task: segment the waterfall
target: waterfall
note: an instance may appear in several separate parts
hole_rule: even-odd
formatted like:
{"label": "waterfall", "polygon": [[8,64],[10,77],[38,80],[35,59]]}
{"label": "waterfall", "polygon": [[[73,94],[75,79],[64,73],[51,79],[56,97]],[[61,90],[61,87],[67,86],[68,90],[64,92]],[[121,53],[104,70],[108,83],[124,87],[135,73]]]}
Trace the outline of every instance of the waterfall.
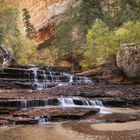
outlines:
{"label": "waterfall", "polygon": [[34,75],[34,80],[33,78],[34,81],[33,86],[38,90],[43,90],[44,88],[44,84],[41,84],[38,79],[38,72],[39,68],[37,67],[32,68],[30,69],[32,70]]}
{"label": "waterfall", "polygon": [[51,78],[51,82],[53,82],[53,76],[51,70],[50,71],[48,67],[48,71],[49,73]]}
{"label": "waterfall", "polygon": [[46,83],[48,79],[47,80],[47,76],[44,69],[43,71],[43,83]]}
{"label": "waterfall", "polygon": [[73,82],[73,75],[70,75],[69,82],[71,85]]}
{"label": "waterfall", "polygon": [[4,66],[8,66],[10,64],[11,60],[11,55],[9,51],[2,45],[0,43],[0,54],[3,58],[2,66],[3,65]]}
{"label": "waterfall", "polygon": [[53,106],[64,107],[103,107],[103,105],[102,101],[96,100],[87,99],[78,97],[69,97],[65,98],[58,98],[46,99],[30,100],[24,100],[26,99],[20,100],[6,100],[8,101],[2,100],[0,102],[0,106],[5,107],[9,107],[9,106],[11,107],[25,109],[30,108],[34,107],[32,108],[39,107],[49,107]]}
{"label": "waterfall", "polygon": [[48,100],[45,100],[44,98],[44,106],[47,106],[48,104]]}
{"label": "waterfall", "polygon": [[38,124],[44,124],[48,122],[50,120],[47,118],[39,118],[38,120]]}
{"label": "waterfall", "polygon": [[70,74],[64,73],[63,74],[63,75],[68,77],[69,81],[69,83],[70,85],[75,84],[91,84],[92,82],[88,77],[76,76]]}
{"label": "waterfall", "polygon": [[58,99],[60,103],[60,105],[65,106],[74,105],[73,99],[71,98],[60,98]]}
{"label": "waterfall", "polygon": [[87,77],[83,77],[85,82],[85,83],[89,84],[87,83],[92,83],[92,81]]}
{"label": "waterfall", "polygon": [[39,90],[39,91],[44,89],[47,88],[55,86],[75,85],[77,85],[91,84],[93,82],[87,77],[77,76],[70,74],[57,71],[54,71],[48,68],[44,67],[43,68],[38,66],[30,65],[26,66],[27,65],[23,66],[12,66],[7,68],[3,68],[5,69],[1,71],[0,76],[1,74],[0,80],[7,82],[7,81],[11,83],[12,82],[14,87],[15,86],[17,85],[19,88],[28,89],[26,88],[30,89],[33,88],[31,89]]}
{"label": "waterfall", "polygon": [[21,103],[21,107],[22,109],[26,109],[27,107],[27,100],[23,100],[19,103]]}

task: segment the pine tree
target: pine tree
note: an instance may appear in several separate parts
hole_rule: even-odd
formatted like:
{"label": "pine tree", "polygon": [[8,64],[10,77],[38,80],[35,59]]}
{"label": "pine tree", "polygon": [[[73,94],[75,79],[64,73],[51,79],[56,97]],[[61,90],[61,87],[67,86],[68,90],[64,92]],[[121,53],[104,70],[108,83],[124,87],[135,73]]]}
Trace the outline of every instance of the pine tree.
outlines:
{"label": "pine tree", "polygon": [[21,10],[23,11],[23,19],[24,25],[26,28],[25,32],[26,30],[26,35],[30,40],[31,38],[31,40],[35,38],[36,32],[34,27],[30,22],[31,17],[28,10],[26,9]]}
{"label": "pine tree", "polygon": [[87,27],[85,28],[89,28],[97,18],[100,19],[104,20],[103,19],[103,12],[101,4],[101,0],[82,0],[81,4],[80,15],[80,19],[83,25]]}

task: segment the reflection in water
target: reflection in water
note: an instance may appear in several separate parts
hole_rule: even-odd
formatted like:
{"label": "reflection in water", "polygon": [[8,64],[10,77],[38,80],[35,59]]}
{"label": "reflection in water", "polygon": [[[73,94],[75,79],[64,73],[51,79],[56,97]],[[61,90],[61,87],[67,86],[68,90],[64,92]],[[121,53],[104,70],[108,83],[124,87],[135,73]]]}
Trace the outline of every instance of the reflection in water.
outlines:
{"label": "reflection in water", "polygon": [[[121,130],[118,131],[117,129],[114,131],[115,130],[106,131],[106,128],[102,128],[102,130],[97,130],[98,125],[99,126],[107,125],[109,124],[104,124],[102,123],[98,124],[88,123],[70,122],[62,124],[62,123],[53,124],[41,125],[37,125],[9,127],[1,127],[0,130],[0,140],[135,140],[133,139],[138,140],[140,135],[140,131],[139,127],[129,131],[123,127],[124,129],[120,131]],[[129,124],[125,123],[122,124],[122,126],[129,125],[130,128],[131,126],[131,121]],[[114,128],[120,128],[120,124],[119,127],[115,124],[113,124],[113,126]],[[135,122],[133,123],[137,123],[139,122]]]}
{"label": "reflection in water", "polygon": [[102,131],[112,131],[110,130],[114,131],[118,131],[131,130],[140,129],[140,121],[133,121],[133,122],[119,123],[106,123],[94,124],[93,123],[92,128],[95,129]]}

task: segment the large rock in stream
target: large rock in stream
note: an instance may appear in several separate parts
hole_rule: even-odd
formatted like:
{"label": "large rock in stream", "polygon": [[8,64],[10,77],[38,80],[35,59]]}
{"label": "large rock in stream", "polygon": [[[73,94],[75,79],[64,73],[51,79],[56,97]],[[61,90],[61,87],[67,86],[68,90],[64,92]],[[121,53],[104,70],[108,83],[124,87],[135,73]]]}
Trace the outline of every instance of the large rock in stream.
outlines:
{"label": "large rock in stream", "polygon": [[140,45],[138,44],[123,44],[117,54],[116,59],[117,64],[121,71],[122,70],[128,78],[133,78],[140,79],[140,71],[139,73],[140,69]]}

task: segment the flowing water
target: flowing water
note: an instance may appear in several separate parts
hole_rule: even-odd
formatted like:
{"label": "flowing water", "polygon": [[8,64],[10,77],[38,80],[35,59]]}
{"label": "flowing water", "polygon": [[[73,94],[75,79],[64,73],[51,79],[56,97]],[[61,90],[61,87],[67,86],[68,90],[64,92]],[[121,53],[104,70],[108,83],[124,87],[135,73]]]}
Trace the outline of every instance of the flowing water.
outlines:
{"label": "flowing water", "polygon": [[[5,68],[1,68],[0,71],[0,80],[4,83],[9,83],[8,86],[9,86],[11,82],[16,86],[18,85],[21,88],[27,89],[28,88],[38,90],[38,91],[43,90],[46,88],[56,86],[70,85],[78,85],[91,84],[92,82],[89,77],[75,76],[73,75],[68,73],[57,70],[52,70],[51,68],[47,67],[42,68],[42,67],[31,65],[27,66],[12,66]],[[6,84],[5,86],[7,86]]]}
{"label": "flowing water", "polygon": [[[33,98],[29,96],[28,98],[24,98],[27,88],[39,91],[43,90],[47,88],[56,86],[75,85],[85,85],[93,83],[88,77],[76,76],[62,71],[58,71],[51,69],[47,67],[27,66],[19,66],[17,67],[10,67],[0,70],[0,80],[7,86],[14,84],[15,85],[24,88],[24,94],[18,98],[15,97],[8,94],[11,97],[0,99],[0,109],[8,114],[1,114],[4,112],[0,112],[0,121],[2,120],[10,122],[5,126],[0,127],[0,140],[75,140],[116,140],[139,140],[140,136],[140,121],[134,121],[139,115],[139,110],[131,109],[127,108],[113,108],[105,107],[102,100],[93,99],[80,97],[52,97],[54,96],[43,97],[43,91],[40,97],[40,92],[36,92],[33,94],[38,94],[37,98]],[[118,120],[124,123],[116,123]],[[7,94],[0,92],[2,96],[2,94]],[[35,125],[28,125],[30,124],[37,124]],[[126,122],[123,120],[127,120]]]}

